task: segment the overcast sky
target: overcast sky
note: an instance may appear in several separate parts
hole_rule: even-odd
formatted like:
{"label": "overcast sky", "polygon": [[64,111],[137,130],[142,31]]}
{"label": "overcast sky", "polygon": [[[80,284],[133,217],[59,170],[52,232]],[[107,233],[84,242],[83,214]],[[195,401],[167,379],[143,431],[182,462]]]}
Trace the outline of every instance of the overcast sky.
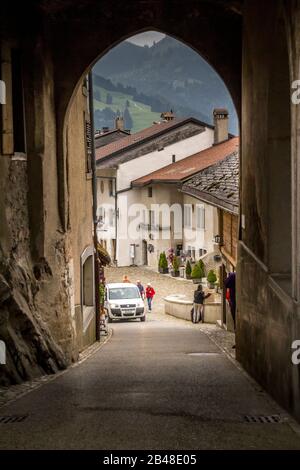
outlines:
{"label": "overcast sky", "polygon": [[148,32],[141,33],[131,37],[126,40],[139,46],[143,46],[145,45],[152,46],[154,41],[157,42],[164,38],[165,34],[159,32],[153,31],[146,31]]}

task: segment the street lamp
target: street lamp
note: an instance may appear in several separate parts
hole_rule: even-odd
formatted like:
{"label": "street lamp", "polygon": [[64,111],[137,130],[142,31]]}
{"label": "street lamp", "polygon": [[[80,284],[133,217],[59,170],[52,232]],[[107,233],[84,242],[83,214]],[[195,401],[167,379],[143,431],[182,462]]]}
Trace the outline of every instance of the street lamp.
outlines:
{"label": "street lamp", "polygon": [[215,235],[214,240],[215,243],[220,245],[221,243],[222,245],[222,236],[220,235]]}

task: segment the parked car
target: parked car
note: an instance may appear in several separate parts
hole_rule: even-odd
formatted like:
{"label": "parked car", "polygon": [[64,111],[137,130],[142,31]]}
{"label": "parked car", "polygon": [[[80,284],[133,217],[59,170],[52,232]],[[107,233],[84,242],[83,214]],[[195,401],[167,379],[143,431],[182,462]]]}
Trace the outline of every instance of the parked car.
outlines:
{"label": "parked car", "polygon": [[127,283],[110,283],[106,285],[105,303],[104,305],[108,318],[108,322],[112,322],[112,320],[123,319],[139,319],[144,322],[145,320],[145,309],[144,302],[141,296],[138,288],[135,284]]}

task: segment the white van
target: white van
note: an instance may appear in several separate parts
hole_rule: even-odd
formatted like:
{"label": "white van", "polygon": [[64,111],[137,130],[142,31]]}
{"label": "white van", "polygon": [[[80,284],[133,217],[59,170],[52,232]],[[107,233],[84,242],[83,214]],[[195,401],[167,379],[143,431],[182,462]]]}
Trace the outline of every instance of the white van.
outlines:
{"label": "white van", "polygon": [[108,318],[108,323],[115,319],[134,319],[138,318],[142,321],[145,321],[145,311],[144,302],[141,297],[139,289],[135,284],[127,283],[110,283],[106,285],[105,306]]}

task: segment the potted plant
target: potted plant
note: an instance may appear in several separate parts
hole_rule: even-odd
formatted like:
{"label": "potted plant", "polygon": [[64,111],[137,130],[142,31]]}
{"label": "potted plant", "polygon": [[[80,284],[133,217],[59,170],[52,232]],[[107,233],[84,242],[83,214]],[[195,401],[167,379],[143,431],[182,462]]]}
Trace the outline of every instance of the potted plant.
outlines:
{"label": "potted plant", "polygon": [[203,262],[201,263],[202,260],[199,261],[199,262],[195,264],[192,270],[191,276],[193,280],[193,283],[200,283],[202,279],[204,276]]}
{"label": "potted plant", "polygon": [[207,280],[210,288],[214,288],[215,286],[216,280],[217,282],[217,277],[214,271],[215,270],[210,270],[207,276]]}
{"label": "potted plant", "polygon": [[179,267],[180,265],[177,257],[175,255],[172,263],[172,267],[171,274],[173,277],[179,277]]}
{"label": "potted plant", "polygon": [[168,267],[168,263],[167,258],[165,252],[163,252],[160,254],[159,265],[159,272],[163,274],[167,274],[169,272]]}
{"label": "potted plant", "polygon": [[198,262],[202,270],[203,276],[201,277],[205,277],[205,267],[204,263],[202,259],[200,259],[199,262]]}
{"label": "potted plant", "polygon": [[189,260],[187,260],[185,268],[185,271],[186,279],[191,279],[192,269],[191,264]]}

